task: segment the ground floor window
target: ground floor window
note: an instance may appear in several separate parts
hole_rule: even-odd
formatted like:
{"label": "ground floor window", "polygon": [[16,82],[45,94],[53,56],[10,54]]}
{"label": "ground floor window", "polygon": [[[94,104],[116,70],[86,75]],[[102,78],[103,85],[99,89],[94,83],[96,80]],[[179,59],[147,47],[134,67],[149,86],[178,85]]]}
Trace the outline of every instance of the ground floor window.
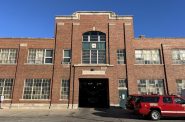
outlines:
{"label": "ground floor window", "polygon": [[178,80],[176,81],[177,89],[177,93],[178,95],[182,95],[182,90],[185,90],[185,80]]}
{"label": "ground floor window", "polygon": [[63,99],[68,100],[69,92],[69,80],[62,80],[61,83],[61,99]]}
{"label": "ground floor window", "polygon": [[160,94],[160,95],[164,94],[164,84],[163,80],[137,80],[138,88],[138,93],[141,94]]}
{"label": "ground floor window", "polygon": [[118,84],[118,88],[127,88],[126,83],[126,79],[119,79],[118,82],[119,80]]}
{"label": "ground floor window", "polygon": [[11,99],[12,93],[13,83],[14,79],[0,79],[0,95],[5,97],[3,98],[5,99]]}
{"label": "ground floor window", "polygon": [[48,79],[26,79],[26,80],[24,84],[24,90],[23,99],[49,99],[50,93],[50,81],[52,80]]}

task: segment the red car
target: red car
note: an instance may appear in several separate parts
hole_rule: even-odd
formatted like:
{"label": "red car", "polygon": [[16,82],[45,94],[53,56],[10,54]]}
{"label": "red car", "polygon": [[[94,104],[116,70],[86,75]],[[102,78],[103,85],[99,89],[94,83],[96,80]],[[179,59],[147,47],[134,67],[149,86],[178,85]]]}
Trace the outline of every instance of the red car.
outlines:
{"label": "red car", "polygon": [[141,115],[145,116],[149,116],[152,120],[158,120],[163,116],[180,117],[185,117],[185,100],[182,98],[177,96],[171,95],[145,95],[141,97],[140,97],[139,101],[136,102],[136,106],[135,110]]}
{"label": "red car", "polygon": [[128,97],[125,105],[127,110],[129,110],[134,111],[135,109],[136,101],[138,101],[141,96],[142,95],[134,94],[133,95],[129,95]]}

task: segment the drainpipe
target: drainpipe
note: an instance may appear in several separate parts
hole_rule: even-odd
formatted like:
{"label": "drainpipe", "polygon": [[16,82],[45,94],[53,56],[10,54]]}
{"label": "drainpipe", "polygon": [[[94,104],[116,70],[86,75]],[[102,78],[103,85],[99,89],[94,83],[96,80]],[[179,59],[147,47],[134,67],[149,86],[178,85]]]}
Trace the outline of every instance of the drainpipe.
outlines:
{"label": "drainpipe", "polygon": [[53,82],[54,77],[55,65],[55,59],[56,47],[56,43],[57,29],[57,24],[56,22],[55,36],[55,41],[53,51],[53,69],[51,70],[53,70],[52,74],[51,83],[50,94],[50,98],[49,109],[51,109],[52,99],[53,95],[52,97],[53,89],[53,84],[54,80]]}
{"label": "drainpipe", "polygon": [[166,65],[164,57],[164,45],[162,43],[161,46],[162,59],[164,66],[164,71],[165,79],[166,83],[165,81],[166,91],[165,89],[166,92],[164,93],[168,95],[169,94],[168,85],[167,76],[166,69]]}

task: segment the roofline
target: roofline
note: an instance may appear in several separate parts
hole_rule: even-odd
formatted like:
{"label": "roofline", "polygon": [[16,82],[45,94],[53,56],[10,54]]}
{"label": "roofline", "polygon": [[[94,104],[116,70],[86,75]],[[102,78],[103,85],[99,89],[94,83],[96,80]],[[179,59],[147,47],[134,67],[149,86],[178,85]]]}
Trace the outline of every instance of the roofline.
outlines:
{"label": "roofline", "polygon": [[140,40],[153,39],[185,39],[185,37],[145,37],[141,38],[137,37],[139,38],[134,38],[134,40]]}
{"label": "roofline", "polygon": [[37,37],[39,38],[35,37],[37,38],[29,37],[0,37],[0,39],[44,39],[46,40],[51,39],[55,39],[53,38],[43,38]]}
{"label": "roofline", "polygon": [[125,15],[127,16],[123,15],[116,15],[114,12],[110,11],[76,11],[78,12],[74,12],[70,17],[69,15],[59,16],[61,15],[55,16],[55,19],[73,19],[71,20],[76,19],[80,19],[80,15],[108,15],[109,17],[109,19],[133,19],[133,16],[131,15]]}

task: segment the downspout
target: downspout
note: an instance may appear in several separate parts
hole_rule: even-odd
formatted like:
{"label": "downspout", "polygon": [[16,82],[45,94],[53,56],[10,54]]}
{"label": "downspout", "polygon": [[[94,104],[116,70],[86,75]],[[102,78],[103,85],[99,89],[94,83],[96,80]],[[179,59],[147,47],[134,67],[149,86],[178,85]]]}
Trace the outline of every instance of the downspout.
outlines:
{"label": "downspout", "polygon": [[15,87],[15,83],[17,76],[18,67],[19,63],[19,57],[20,49],[20,45],[19,43],[19,47],[17,51],[17,63],[15,73],[15,78],[13,82],[12,92],[11,96],[12,94],[11,104],[10,102],[10,107],[9,108],[13,107],[12,106],[13,100],[14,91]]}
{"label": "downspout", "polygon": [[[71,77],[73,80],[73,83],[72,88],[73,86],[74,87],[74,77],[73,79],[72,77],[72,67],[73,69],[72,63],[72,59],[73,55],[72,57],[73,52],[72,54],[73,50],[72,52],[73,46],[72,48],[73,44],[72,42],[73,40],[73,24],[72,22],[71,31],[71,58],[70,71],[70,76],[69,77],[71,82]],[[69,84],[69,91],[68,104],[68,109],[70,106],[69,107],[70,103],[70,98],[71,94],[70,93],[70,89],[71,87],[70,88],[71,84]],[[73,107],[73,103],[74,95],[73,91],[74,93],[74,88],[73,88],[72,92],[73,96],[72,94],[72,109]]]}
{"label": "downspout", "polygon": [[165,79],[166,83],[165,81],[166,91],[165,89],[166,92],[164,93],[168,95],[169,94],[168,85],[167,79],[166,66],[164,56],[164,47],[162,43],[161,46],[162,59],[164,66],[164,71]]}
{"label": "downspout", "polygon": [[129,95],[128,84],[128,70],[127,57],[126,51],[127,47],[126,45],[126,41],[125,28],[125,24],[123,24],[123,29],[124,37],[124,41],[125,55],[125,60],[126,68],[126,72],[127,84],[126,83],[127,89],[127,95]]}
{"label": "downspout", "polygon": [[53,82],[54,77],[55,65],[55,59],[56,47],[56,43],[57,29],[57,22],[56,25],[55,24],[56,27],[55,32],[55,36],[54,40],[55,38],[54,42],[55,40],[53,51],[53,65],[52,70],[53,70],[52,74],[51,83],[50,94],[50,98],[49,109],[51,109],[52,99],[53,95],[52,97],[53,89],[53,84],[54,80]]}

